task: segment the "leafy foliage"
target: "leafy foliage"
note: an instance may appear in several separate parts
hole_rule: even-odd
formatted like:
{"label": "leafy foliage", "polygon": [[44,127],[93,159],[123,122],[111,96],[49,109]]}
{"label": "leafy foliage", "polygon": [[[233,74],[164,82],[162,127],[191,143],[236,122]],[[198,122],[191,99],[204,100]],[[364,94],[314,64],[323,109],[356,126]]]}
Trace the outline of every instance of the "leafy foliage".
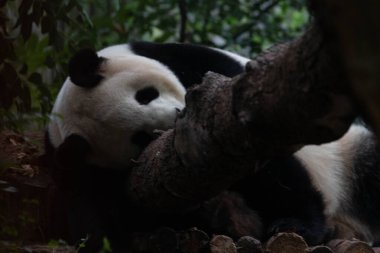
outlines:
{"label": "leafy foliage", "polygon": [[68,0],[55,1],[47,0],[0,0],[0,128],[5,127],[17,129],[34,126],[41,127],[47,122],[54,98],[65,77],[66,65],[69,58],[79,48],[87,47],[99,49],[110,44],[123,43],[134,40],[145,40],[162,42],[175,41],[199,43],[235,51],[246,56],[252,56],[275,42],[286,40],[301,32],[308,18],[304,0],[241,0],[237,1],[227,0],[213,1],[191,0],[148,0],[144,1],[110,0],[90,0],[86,1]]}

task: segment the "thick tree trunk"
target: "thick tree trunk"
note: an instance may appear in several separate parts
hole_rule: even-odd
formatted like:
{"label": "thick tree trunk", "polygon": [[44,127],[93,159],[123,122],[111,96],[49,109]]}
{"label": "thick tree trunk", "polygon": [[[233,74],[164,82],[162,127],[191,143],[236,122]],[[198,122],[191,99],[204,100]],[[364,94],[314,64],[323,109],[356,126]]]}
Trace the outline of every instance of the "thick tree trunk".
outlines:
{"label": "thick tree trunk", "polygon": [[380,63],[380,21],[379,17],[380,1],[373,0],[369,1],[362,1],[350,0],[346,1],[334,0],[322,0],[315,6],[317,14],[321,16],[322,24],[325,30],[334,35],[342,53],[342,57],[355,97],[359,103],[363,114],[371,122],[378,137],[380,136],[380,73],[379,69]]}
{"label": "thick tree trunk", "polygon": [[165,133],[147,148],[140,158],[129,178],[128,195],[136,205],[163,212],[183,211],[193,208],[201,201],[209,198],[226,189],[248,172],[257,168],[266,159],[274,156],[288,154],[309,143],[321,143],[334,140],[343,135],[356,115],[354,103],[349,92],[349,88],[339,53],[336,37],[324,32],[321,28],[319,21],[300,38],[288,43],[278,45],[260,55],[247,65],[247,72],[232,79],[209,73],[205,78],[202,84],[188,91],[186,98],[186,107],[178,116],[175,129]]}

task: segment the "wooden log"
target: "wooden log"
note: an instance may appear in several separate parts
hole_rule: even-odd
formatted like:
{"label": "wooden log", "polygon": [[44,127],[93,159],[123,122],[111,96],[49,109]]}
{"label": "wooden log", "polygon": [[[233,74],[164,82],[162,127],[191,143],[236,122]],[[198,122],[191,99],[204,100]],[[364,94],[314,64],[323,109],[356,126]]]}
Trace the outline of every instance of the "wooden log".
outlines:
{"label": "wooden log", "polygon": [[311,247],[306,251],[309,253],[333,253],[333,252],[329,247],[320,245],[319,246]]}
{"label": "wooden log", "polygon": [[262,245],[260,241],[250,236],[243,236],[245,237],[241,237],[236,244],[238,253],[262,253],[263,251]]}
{"label": "wooden log", "polygon": [[328,245],[334,252],[339,253],[373,253],[375,252],[370,245],[362,241],[356,240],[352,240],[336,239],[329,242]]}
{"label": "wooden log", "polygon": [[237,253],[237,249],[233,241],[230,237],[223,235],[217,235],[213,237],[210,242],[210,247],[211,253]]}
{"label": "wooden log", "polygon": [[178,238],[179,248],[181,253],[197,253],[206,251],[207,248],[209,243],[209,236],[204,232],[196,228],[192,228],[187,231],[183,232],[182,232],[178,234]]}
{"label": "wooden log", "polygon": [[302,237],[294,233],[278,233],[270,238],[267,243],[266,246],[266,252],[271,253],[303,253],[307,252],[308,246]]}

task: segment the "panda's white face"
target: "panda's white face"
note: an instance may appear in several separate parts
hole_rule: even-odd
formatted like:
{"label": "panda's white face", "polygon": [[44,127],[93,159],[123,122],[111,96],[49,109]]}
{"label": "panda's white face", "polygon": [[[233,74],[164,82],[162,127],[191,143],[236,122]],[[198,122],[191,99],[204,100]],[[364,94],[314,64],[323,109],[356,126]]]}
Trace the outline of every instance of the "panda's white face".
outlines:
{"label": "panda's white face", "polygon": [[53,109],[53,119],[49,126],[49,136],[54,147],[58,147],[70,134],[78,134],[90,143],[91,152],[86,159],[88,162],[96,165],[117,168],[125,168],[131,164],[131,159],[135,158],[141,151],[141,142],[148,141],[149,136],[153,136],[153,129],[165,130],[173,126],[177,110],[184,108],[184,100],[185,90],[174,74],[161,64],[153,60],[141,56],[125,54],[119,57],[113,57],[106,60],[100,66],[99,73],[104,77],[99,84],[91,88],[86,88],[75,85],[67,78],[58,96]]}

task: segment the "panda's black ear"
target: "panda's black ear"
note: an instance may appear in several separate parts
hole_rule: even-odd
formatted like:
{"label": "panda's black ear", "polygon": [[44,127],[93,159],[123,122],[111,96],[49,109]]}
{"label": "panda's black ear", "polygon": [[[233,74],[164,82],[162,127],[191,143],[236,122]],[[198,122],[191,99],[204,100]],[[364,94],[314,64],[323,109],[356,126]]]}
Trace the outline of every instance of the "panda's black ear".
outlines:
{"label": "panda's black ear", "polygon": [[74,55],[71,59],[69,63],[69,76],[71,80],[74,84],[82,87],[89,88],[96,86],[103,78],[103,76],[99,74],[100,65],[104,62],[105,58],[99,57],[95,51],[91,49],[83,49]]}

